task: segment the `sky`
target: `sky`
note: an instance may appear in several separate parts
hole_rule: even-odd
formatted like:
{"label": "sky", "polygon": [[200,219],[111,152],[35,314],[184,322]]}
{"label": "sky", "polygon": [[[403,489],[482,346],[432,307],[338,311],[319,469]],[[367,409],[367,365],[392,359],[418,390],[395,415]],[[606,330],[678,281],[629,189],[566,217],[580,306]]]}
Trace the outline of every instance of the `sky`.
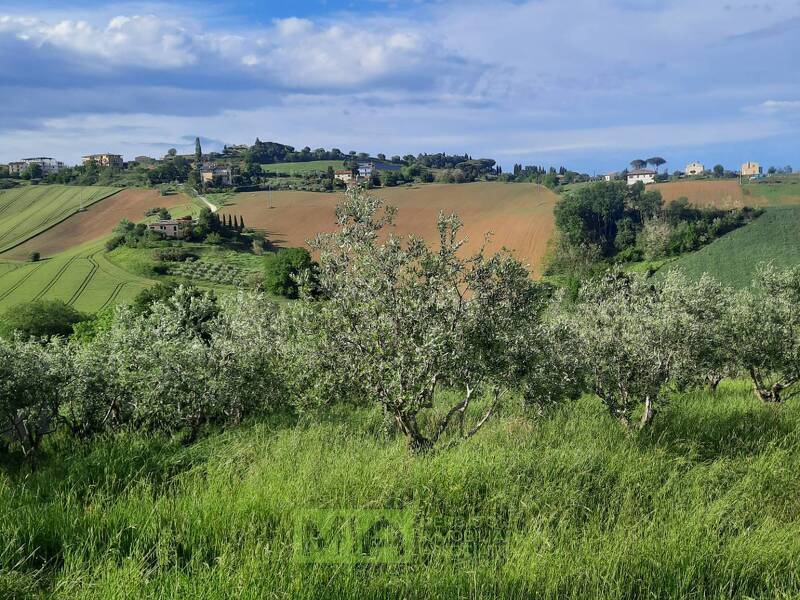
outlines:
{"label": "sky", "polygon": [[625,168],[631,159],[664,156],[670,169],[680,169],[693,160],[735,168],[745,161],[800,168],[800,0],[483,0],[378,0],[102,2],[73,0],[0,2],[0,163],[44,154],[74,165],[83,154],[103,152],[161,157],[171,147],[191,152],[197,135],[206,150],[220,150],[224,144],[252,143],[257,138],[294,145],[391,154],[446,152],[493,158],[508,169],[514,163],[563,166],[593,174]]}

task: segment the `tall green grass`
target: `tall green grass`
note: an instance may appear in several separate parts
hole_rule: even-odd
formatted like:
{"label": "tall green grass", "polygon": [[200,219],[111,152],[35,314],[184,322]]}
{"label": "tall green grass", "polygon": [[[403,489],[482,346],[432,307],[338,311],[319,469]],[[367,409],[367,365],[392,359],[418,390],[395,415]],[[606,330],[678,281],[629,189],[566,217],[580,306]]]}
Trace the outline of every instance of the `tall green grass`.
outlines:
{"label": "tall green grass", "polygon": [[[69,598],[448,598],[662,598],[797,597],[800,593],[800,410],[795,404],[777,408],[760,406],[744,383],[723,383],[716,397],[701,392],[677,396],[657,417],[652,431],[624,434],[591,397],[540,418],[510,407],[468,443],[425,457],[411,457],[401,440],[384,436],[381,415],[365,409],[309,423],[279,416],[209,436],[187,447],[178,440],[132,434],[81,446],[66,438],[52,439],[35,469],[6,460],[0,479],[0,596]],[[293,525],[303,508],[362,509],[403,509],[414,514],[416,550],[408,563],[388,565],[303,563],[293,560]],[[445,534],[465,535],[471,543],[447,542]]]}

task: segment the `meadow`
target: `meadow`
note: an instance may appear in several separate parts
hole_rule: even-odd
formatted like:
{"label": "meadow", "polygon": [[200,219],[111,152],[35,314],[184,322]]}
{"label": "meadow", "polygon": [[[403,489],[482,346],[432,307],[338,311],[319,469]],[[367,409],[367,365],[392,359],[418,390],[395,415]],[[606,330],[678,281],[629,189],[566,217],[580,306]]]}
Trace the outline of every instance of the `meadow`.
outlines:
{"label": "meadow", "polygon": [[79,211],[119,191],[120,188],[37,185],[39,186],[26,186],[15,189],[0,191],[0,253],[7,251],[63,221]]}
{"label": "meadow", "polygon": [[261,165],[264,172],[271,173],[284,173],[292,175],[314,172],[326,172],[330,166],[335,170],[343,169],[344,162],[341,160],[320,160],[318,161],[296,162],[265,164]]}
{"label": "meadow", "polygon": [[694,278],[698,278],[705,272],[710,273],[722,283],[737,288],[748,285],[760,263],[771,262],[777,267],[783,268],[800,264],[800,206],[776,206],[767,209],[763,215],[745,227],[735,230],[696,252],[685,255],[666,266],[664,270],[677,269]]}
{"label": "meadow", "polygon": [[[0,596],[70,598],[480,598],[665,598],[798,597],[800,587],[795,567],[800,548],[800,436],[800,410],[796,403],[777,408],[760,405],[744,382],[724,382],[715,396],[701,391],[675,396],[646,432],[624,434],[592,396],[539,418],[512,403],[477,436],[461,446],[421,457],[410,455],[401,439],[385,437],[378,410],[350,409],[313,421],[277,413],[187,444],[179,437],[147,436],[132,432],[82,445],[62,435],[49,439],[35,467],[9,461],[0,472]],[[317,562],[301,551],[297,527],[311,508],[359,515],[390,508],[409,520],[400,561],[369,563],[366,558]]]}

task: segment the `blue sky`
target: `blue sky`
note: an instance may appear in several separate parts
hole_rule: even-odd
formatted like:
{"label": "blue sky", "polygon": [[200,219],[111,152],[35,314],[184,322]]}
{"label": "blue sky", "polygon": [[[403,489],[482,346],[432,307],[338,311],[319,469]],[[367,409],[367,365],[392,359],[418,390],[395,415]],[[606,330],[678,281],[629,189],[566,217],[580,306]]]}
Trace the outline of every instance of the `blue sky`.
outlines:
{"label": "blue sky", "polygon": [[252,143],[255,137],[292,144],[391,154],[445,151],[497,158],[502,164],[564,165],[592,173],[622,168],[633,158],[662,155],[673,170],[693,160],[735,168],[747,159],[778,166],[800,163],[800,0],[670,0],[497,0],[491,3],[468,0],[350,0],[195,2],[34,2],[0,4],[0,98],[0,162],[31,155],[50,155],[74,164],[82,154],[102,151],[159,156],[171,147],[189,151],[197,134],[210,150],[228,143]]}

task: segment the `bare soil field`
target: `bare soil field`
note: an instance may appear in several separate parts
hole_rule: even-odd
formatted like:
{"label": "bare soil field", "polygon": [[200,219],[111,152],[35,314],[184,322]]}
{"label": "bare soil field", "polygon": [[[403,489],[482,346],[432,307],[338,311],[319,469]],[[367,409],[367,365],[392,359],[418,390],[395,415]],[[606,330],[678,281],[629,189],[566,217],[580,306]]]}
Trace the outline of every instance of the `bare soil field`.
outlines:
{"label": "bare soil field", "polygon": [[721,181],[682,181],[659,184],[648,186],[648,189],[656,189],[660,191],[666,204],[681,197],[686,197],[693,204],[697,206],[712,206],[723,209],[740,208],[744,206],[760,206],[766,203],[765,199],[754,195],[746,195],[737,180],[723,180]]}
{"label": "bare soil field", "polygon": [[[440,211],[457,213],[465,223],[462,231],[469,239],[465,251],[478,249],[488,231],[494,233],[487,247],[491,252],[506,247],[513,251],[517,258],[531,265],[535,273],[539,274],[543,255],[554,229],[553,208],[559,197],[542,186],[526,184],[477,183],[473,184],[440,184],[373,190],[372,194],[399,208],[394,231],[397,235],[418,234],[433,242],[439,240],[435,222]],[[342,195],[305,192],[273,192],[271,209],[266,192],[239,193],[221,210],[222,214],[242,215],[247,227],[263,230],[271,243],[281,247],[302,246],[318,232],[331,231],[335,228],[334,208]]]}
{"label": "bare soil field", "polygon": [[125,189],[90,206],[87,210],[75,214],[57,225],[4,254],[2,258],[17,260],[23,260],[33,251],[39,251],[43,257],[50,257],[80,245],[100,239],[110,234],[115,225],[122,219],[128,219],[135,222],[143,220],[146,209],[154,207],[170,207],[187,203],[189,198],[181,194],[163,196],[156,190],[134,189]]}

